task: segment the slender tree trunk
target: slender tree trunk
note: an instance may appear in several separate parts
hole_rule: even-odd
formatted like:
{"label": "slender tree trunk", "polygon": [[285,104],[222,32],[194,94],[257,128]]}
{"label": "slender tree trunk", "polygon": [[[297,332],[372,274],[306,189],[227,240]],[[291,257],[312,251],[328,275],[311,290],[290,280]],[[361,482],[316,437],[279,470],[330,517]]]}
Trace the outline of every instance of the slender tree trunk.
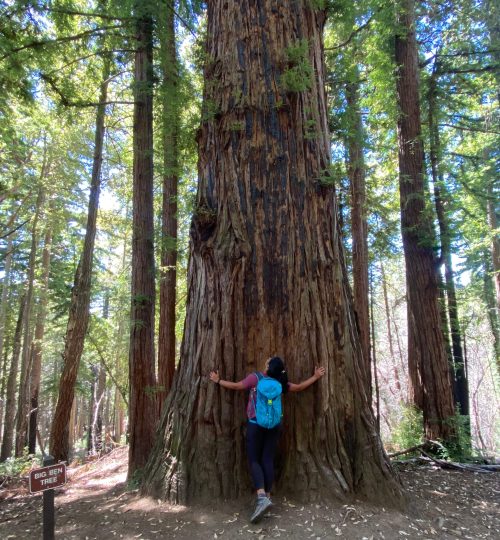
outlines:
{"label": "slender tree trunk", "polygon": [[[101,354],[101,365],[93,365],[91,368],[93,375],[91,398],[89,413],[89,426],[87,448],[92,454],[96,454],[102,450],[102,437],[104,401],[106,388],[106,366],[104,362],[104,356]],[[109,292],[105,290],[102,318],[106,321],[109,317]]]}
{"label": "slender tree trunk", "polygon": [[[434,198],[440,233],[441,258],[445,268],[446,293],[451,335],[451,345],[453,365],[454,387],[454,401],[458,404],[460,415],[469,416],[469,391],[461,342],[461,333],[452,262],[451,233],[445,208],[445,202],[447,198],[446,188],[440,168],[441,154],[441,147],[438,127],[436,122],[437,108],[437,84],[435,70],[430,79],[428,100],[429,108],[428,118],[430,137],[430,157],[434,191]],[[470,439],[470,425],[467,421],[468,435]]]}
{"label": "slender tree trunk", "polygon": [[101,452],[103,449],[103,424],[104,426],[103,418],[105,409],[104,409],[106,393],[106,371],[103,366],[100,366],[99,371],[96,389],[96,409],[93,424],[94,442],[93,446],[96,452]]}
{"label": "slender tree trunk", "polygon": [[[380,435],[380,394],[377,365],[376,336],[375,331],[374,308],[373,279],[372,273],[370,273],[369,287],[370,297],[370,309],[371,331],[371,357],[373,361],[373,376],[375,388],[376,421],[377,430]],[[371,387],[370,390],[370,394],[371,396]]]}
{"label": "slender tree trunk", "polygon": [[133,199],[132,273],[131,294],[131,322],[129,364],[130,395],[129,402],[129,424],[130,428],[129,451],[129,479],[138,470],[144,466],[151,450],[158,416],[155,394],[155,360],[154,347],[155,287],[153,209],[153,173],[152,58],[152,36],[153,22],[147,5],[136,4],[136,12],[137,24],[136,29],[137,47],[135,57],[135,77]]}
{"label": "slender tree trunk", "polygon": [[500,374],[500,319],[498,315],[494,287],[491,278],[491,272],[492,268],[490,254],[488,251],[483,257],[485,269],[483,279],[483,291],[484,299],[487,309],[488,318],[494,342],[494,349],[498,371]]}
{"label": "slender tree trunk", "polygon": [[[400,496],[400,489],[385,458],[366,390],[365,372],[343,258],[334,190],[323,177],[330,163],[322,42],[325,13],[304,0],[277,4],[272,0],[230,2],[216,0],[209,2],[203,118],[198,138],[199,158],[199,183],[196,209],[192,220],[186,322],[179,367],[164,408],[157,441],[146,471],[145,491],[175,502],[203,499],[232,498],[247,493],[250,486],[244,448],[244,394],[225,390],[207,380],[210,369],[218,369],[223,379],[238,380],[260,367],[268,356],[278,354],[285,358],[290,379],[295,382],[311,375],[315,364],[325,365],[328,375],[304,394],[285,397],[283,450],[278,486],[312,501],[322,496],[343,498],[352,492],[390,501]],[[292,67],[287,61],[285,48],[298,46],[303,52],[302,62],[311,66],[311,77],[301,82],[302,92],[287,91],[282,70]],[[318,127],[314,138],[310,136],[311,121]]]}
{"label": "slender tree trunk", "polygon": [[5,414],[3,430],[2,444],[0,454],[0,462],[3,462],[12,455],[14,439],[15,415],[16,387],[18,372],[19,358],[21,350],[21,341],[24,317],[24,313],[26,306],[26,293],[20,299],[19,314],[15,330],[12,357],[7,386]]}
{"label": "slender tree trunk", "polygon": [[116,388],[114,396],[114,440],[116,443],[120,443],[123,432],[124,409],[122,396]]}
{"label": "slender tree trunk", "polygon": [[68,460],[70,455],[68,426],[74,395],[74,389],[88,325],[94,245],[96,230],[96,224],[101,182],[101,168],[103,157],[103,149],[105,113],[105,104],[107,97],[108,80],[111,68],[111,60],[105,56],[103,70],[103,81],[101,85],[100,99],[96,114],[95,141],[93,160],[93,164],[86,231],[83,250],[76,273],[72,294],[63,357],[64,364],[59,385],[59,395],[51,428],[50,445],[50,452],[57,461]]}
{"label": "slender tree trunk", "polygon": [[86,446],[88,452],[95,453],[95,447],[94,443],[95,439],[94,432],[94,420],[96,413],[96,393],[97,389],[98,369],[98,365],[92,365],[90,369],[92,376],[91,388],[89,404],[88,411],[88,419],[87,442]]}
{"label": "slender tree trunk", "polygon": [[173,0],[168,0],[163,6],[160,38],[162,61],[163,82],[162,86],[163,128],[163,195],[160,297],[160,315],[158,345],[158,382],[160,389],[158,396],[159,411],[171,386],[175,369],[176,346],[175,325],[177,245],[177,195],[178,173],[178,152],[177,143],[179,126],[178,111],[178,63],[176,51],[176,36],[175,31],[174,4]]}
{"label": "slender tree trunk", "polygon": [[90,453],[95,454],[99,453],[102,449],[103,408],[105,395],[106,373],[104,366],[92,366],[92,371],[94,378],[92,382],[91,397],[89,409],[89,424],[87,444],[87,449]]}
{"label": "slender tree trunk", "polygon": [[[16,421],[15,454],[16,457],[22,456],[25,446],[27,446],[27,432],[29,416],[30,396],[30,378],[32,359],[32,349],[33,351],[31,317],[33,306],[33,295],[35,278],[36,260],[36,256],[38,248],[38,222],[43,209],[45,198],[45,188],[40,186],[37,199],[32,228],[32,234],[30,254],[29,258],[26,300],[26,305],[24,313],[23,332],[23,340],[19,386],[18,403]],[[47,155],[47,151],[45,148],[41,176],[41,182],[45,181],[49,166]]]}
{"label": "slender tree trunk", "polygon": [[494,173],[490,173],[491,177],[487,179],[487,208],[488,222],[492,235],[492,241],[491,250],[493,273],[493,281],[495,285],[496,299],[498,313],[500,314],[500,238],[496,231],[498,230],[497,206],[499,195],[498,189],[494,191],[494,185],[498,180]]}
{"label": "slender tree trunk", "polygon": [[387,333],[388,337],[390,355],[393,366],[393,371],[395,383],[396,388],[402,401],[406,401],[402,398],[401,389],[401,385],[397,363],[394,351],[392,331],[391,330],[391,315],[388,297],[387,284],[386,276],[384,267],[382,261],[380,261],[381,275],[385,310],[386,314]]}
{"label": "slender tree trunk", "polygon": [[2,293],[0,301],[0,360],[1,366],[0,373],[1,381],[0,404],[0,434],[3,429],[4,409],[6,388],[6,384],[8,364],[8,356],[4,350],[4,344],[7,322],[7,313],[8,301],[10,293],[10,277],[13,254],[13,239],[11,234],[7,241],[5,262],[4,265],[4,274],[2,286]]}
{"label": "slender tree trunk", "polygon": [[75,441],[75,436],[77,416],[77,398],[75,397],[72,404],[69,422],[68,435],[68,445],[71,449],[74,445]]}
{"label": "slender tree trunk", "polygon": [[360,106],[359,101],[359,74],[357,68],[354,76],[356,80],[347,84],[346,93],[349,125],[347,141],[349,158],[348,163],[348,174],[350,182],[351,196],[351,225],[352,235],[353,281],[354,306],[359,326],[361,345],[365,362],[365,370],[367,374],[367,392],[371,396],[370,330],[369,304],[367,223],[365,206],[366,202],[365,171],[363,148],[364,139]]}
{"label": "slender tree trunk", "polygon": [[[122,363],[122,359],[127,356],[127,350],[124,346],[123,338],[124,334],[124,317],[120,317],[115,336],[115,341],[116,345],[114,359],[115,372],[117,376],[115,383],[114,403],[113,407],[114,411],[114,439],[116,443],[120,442],[123,431],[123,425],[124,409],[128,406],[125,402],[126,396],[126,392],[121,389],[118,382],[118,374],[123,371]],[[127,247],[129,243],[127,234],[125,233],[123,240],[122,263],[122,272],[126,273],[128,265],[128,252]],[[128,216],[128,208],[126,214]]]}
{"label": "slender tree trunk", "polygon": [[423,413],[425,431],[427,438],[449,440],[454,437],[454,427],[450,421],[454,414],[452,389],[438,303],[439,293],[436,275],[436,262],[433,249],[435,242],[432,220],[426,208],[426,195],[424,179],[424,158],[421,131],[419,95],[418,53],[415,32],[414,0],[401,0],[398,12],[398,24],[402,31],[396,35],[395,46],[397,69],[396,88],[399,108],[398,125],[398,137],[402,234],[405,257],[408,307],[408,357],[410,378],[411,400]]}
{"label": "slender tree trunk", "polygon": [[36,435],[38,426],[37,424],[42,361],[42,345],[45,328],[45,322],[47,313],[48,291],[52,237],[52,231],[50,225],[45,235],[43,252],[42,257],[42,266],[41,287],[35,329],[35,334],[33,346],[33,358],[30,383],[30,394],[31,408],[29,418],[29,435],[28,445],[30,454],[34,454],[36,450]]}

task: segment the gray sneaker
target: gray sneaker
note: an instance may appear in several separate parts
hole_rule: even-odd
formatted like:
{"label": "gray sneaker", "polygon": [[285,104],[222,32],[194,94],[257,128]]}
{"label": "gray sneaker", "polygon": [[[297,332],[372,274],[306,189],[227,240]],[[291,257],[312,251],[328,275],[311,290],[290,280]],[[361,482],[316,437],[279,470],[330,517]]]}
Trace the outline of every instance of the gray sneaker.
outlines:
{"label": "gray sneaker", "polygon": [[250,519],[250,523],[256,523],[262,518],[265,513],[272,505],[271,500],[266,496],[264,497],[258,497],[255,509]]}

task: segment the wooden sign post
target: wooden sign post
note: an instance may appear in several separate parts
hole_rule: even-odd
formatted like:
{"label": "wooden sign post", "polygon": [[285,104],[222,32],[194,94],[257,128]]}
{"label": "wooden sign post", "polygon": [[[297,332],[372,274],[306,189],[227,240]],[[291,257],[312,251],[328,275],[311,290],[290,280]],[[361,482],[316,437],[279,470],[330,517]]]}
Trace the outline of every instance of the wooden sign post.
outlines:
{"label": "wooden sign post", "polygon": [[30,471],[29,484],[31,493],[43,492],[43,540],[54,540],[55,521],[54,498],[54,488],[64,485],[66,482],[66,465],[63,463],[55,464],[53,456],[46,456],[43,460],[44,467]]}

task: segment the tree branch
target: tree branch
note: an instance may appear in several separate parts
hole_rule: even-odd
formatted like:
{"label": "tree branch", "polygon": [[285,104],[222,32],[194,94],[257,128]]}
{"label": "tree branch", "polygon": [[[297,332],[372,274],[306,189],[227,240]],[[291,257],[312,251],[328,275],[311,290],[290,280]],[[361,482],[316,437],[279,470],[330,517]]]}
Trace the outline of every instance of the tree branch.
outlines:
{"label": "tree branch", "polygon": [[439,75],[442,74],[451,74],[474,73],[482,73],[492,71],[496,71],[499,66],[493,65],[488,65],[481,67],[472,67],[460,69],[461,68],[451,69],[439,69],[435,72]]}
{"label": "tree branch", "polygon": [[113,382],[120,393],[125,404],[128,408],[128,400],[126,396],[126,390],[122,389],[120,385],[115,378],[105,359],[104,354],[100,348],[97,343],[89,333],[88,337],[90,341],[94,347],[100,359],[103,366]]}
{"label": "tree branch", "polygon": [[0,238],[1,239],[7,238],[8,237],[15,232],[25,225],[27,223],[31,220],[29,219],[26,220],[17,226],[13,229],[8,232],[1,235]]}
{"label": "tree branch", "polygon": [[355,36],[360,32],[369,26],[373,19],[373,14],[366,22],[358,27],[352,31],[349,37],[343,42],[338,45],[324,49],[325,51],[329,51],[336,50],[342,48],[350,43]]}
{"label": "tree branch", "polygon": [[500,135],[500,131],[494,131],[490,130],[482,129],[467,127],[461,125],[457,125],[445,123],[441,123],[440,122],[439,127],[448,127],[453,128],[459,130],[463,130],[467,131],[483,133],[494,134]]}
{"label": "tree branch", "polygon": [[0,58],[1,61],[16,53],[30,48],[34,48],[43,47],[47,45],[51,45],[55,44],[68,42],[72,41],[76,41],[85,37],[100,33],[101,32],[113,29],[123,28],[123,25],[114,25],[110,26],[106,26],[91,30],[88,30],[84,32],[70,36],[66,36],[50,40],[46,40],[36,41],[29,43],[20,47],[16,47]]}
{"label": "tree branch", "polygon": [[96,107],[100,105],[122,104],[127,105],[134,105],[135,102],[131,101],[112,101],[100,102],[78,101],[73,101],[69,100],[66,96],[60,89],[52,78],[46,74],[40,72],[40,78],[50,86],[50,87],[59,97],[62,105],[69,107],[77,107],[81,108]]}
{"label": "tree branch", "polygon": [[86,17],[91,18],[98,18],[106,20],[131,21],[135,19],[132,17],[124,17],[116,16],[108,14],[104,14],[95,12],[86,12],[75,10],[69,10],[52,8],[47,6],[41,6],[37,9],[48,12],[61,14],[66,15],[70,15]]}

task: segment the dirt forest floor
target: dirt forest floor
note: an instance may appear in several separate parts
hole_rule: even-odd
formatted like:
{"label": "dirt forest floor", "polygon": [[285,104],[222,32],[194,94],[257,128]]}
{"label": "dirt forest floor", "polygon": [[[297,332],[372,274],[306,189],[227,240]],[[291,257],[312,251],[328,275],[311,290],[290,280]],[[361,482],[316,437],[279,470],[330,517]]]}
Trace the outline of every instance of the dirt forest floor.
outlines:
{"label": "dirt forest floor", "polygon": [[[500,473],[483,473],[447,471],[431,466],[398,465],[399,474],[412,502],[409,513],[400,513],[383,506],[375,506],[357,501],[347,505],[333,503],[304,505],[282,497],[275,498],[272,510],[259,524],[253,525],[248,522],[251,499],[201,507],[176,507],[141,497],[135,492],[125,491],[127,448],[120,448],[100,459],[68,470],[69,482],[56,492],[56,539],[140,539],[144,540],[171,539],[239,539],[260,540],[283,537],[288,540],[341,538],[357,540],[396,539],[441,539],[462,538],[467,539],[500,538]],[[0,491],[0,539],[41,539],[41,516],[42,496],[29,494],[26,481],[11,483]]]}

